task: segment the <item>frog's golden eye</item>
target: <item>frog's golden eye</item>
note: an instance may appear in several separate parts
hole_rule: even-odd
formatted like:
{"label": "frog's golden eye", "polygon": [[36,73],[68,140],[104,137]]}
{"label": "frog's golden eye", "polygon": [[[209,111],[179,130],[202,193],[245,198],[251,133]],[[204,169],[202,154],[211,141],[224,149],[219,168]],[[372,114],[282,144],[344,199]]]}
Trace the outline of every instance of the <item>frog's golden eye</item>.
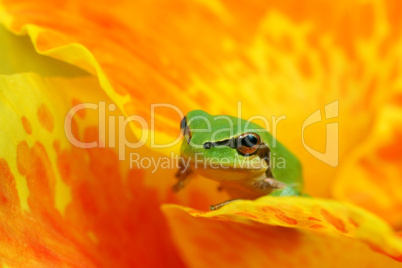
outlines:
{"label": "frog's golden eye", "polygon": [[260,136],[255,133],[249,132],[241,135],[236,138],[237,151],[243,155],[248,156],[253,154],[256,153],[260,145]]}

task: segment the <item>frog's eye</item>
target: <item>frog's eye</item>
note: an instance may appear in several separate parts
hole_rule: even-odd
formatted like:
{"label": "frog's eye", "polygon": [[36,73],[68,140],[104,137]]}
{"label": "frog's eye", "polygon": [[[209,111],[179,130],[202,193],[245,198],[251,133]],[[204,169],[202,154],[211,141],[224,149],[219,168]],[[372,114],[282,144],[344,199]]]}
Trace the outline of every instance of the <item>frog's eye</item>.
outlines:
{"label": "frog's eye", "polygon": [[254,154],[258,149],[260,145],[260,137],[256,133],[248,132],[250,133],[245,133],[241,135],[236,138],[237,149],[240,154],[247,156]]}

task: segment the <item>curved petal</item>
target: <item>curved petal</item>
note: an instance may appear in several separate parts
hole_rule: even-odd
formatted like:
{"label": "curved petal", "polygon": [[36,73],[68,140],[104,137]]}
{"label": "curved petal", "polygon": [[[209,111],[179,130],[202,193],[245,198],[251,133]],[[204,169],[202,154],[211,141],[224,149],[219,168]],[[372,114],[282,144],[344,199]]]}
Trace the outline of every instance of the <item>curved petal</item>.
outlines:
{"label": "curved petal", "polygon": [[269,266],[278,267],[321,267],[325,266],[338,267],[356,267],[360,266],[375,267],[400,267],[400,263],[386,256],[374,252],[365,245],[355,239],[329,234],[325,232],[286,228],[255,223],[246,225],[224,220],[223,216],[211,216],[215,217],[221,217],[221,220],[215,220],[209,217],[195,218],[190,215],[180,208],[172,206],[165,206],[164,210],[172,230],[174,239],[187,263],[191,267],[265,267]]}
{"label": "curved petal", "polygon": [[388,101],[388,105],[381,107],[372,129],[364,143],[359,146],[348,159],[338,175],[334,189],[334,195],[339,199],[346,200],[362,207],[379,215],[385,219],[397,229],[401,231],[402,225],[402,216],[401,212],[402,202],[402,153],[402,91],[396,91]]}
{"label": "curved petal", "polygon": [[[130,170],[124,161],[119,161],[117,150],[109,148],[88,148],[71,144],[72,139],[87,143],[93,142],[102,143],[98,133],[98,125],[99,111],[94,109],[93,105],[101,105],[100,100],[104,101],[109,99],[102,93],[96,78],[86,75],[75,77],[43,77],[33,73],[0,76],[0,109],[2,134],[0,138],[0,244],[1,251],[0,258],[1,263],[12,267],[23,266],[56,266],[93,267],[117,265],[123,267],[146,265],[155,267],[167,263],[180,267],[182,264],[167,234],[168,229],[159,208],[161,201],[161,196],[158,190],[145,185],[145,172],[134,168]],[[70,108],[82,102],[86,108],[73,114]],[[71,120],[71,126],[64,125]]]}
{"label": "curved petal", "polygon": [[[149,105],[156,102],[175,105],[183,112],[200,108],[213,113],[237,114],[237,101],[242,100],[243,118],[261,114],[268,119],[269,129],[277,134],[278,139],[294,151],[303,162],[308,193],[319,196],[330,196],[332,183],[337,170],[323,162],[321,153],[326,151],[326,120],[319,122],[304,129],[303,124],[308,117],[334,101],[339,100],[339,154],[341,160],[365,137],[372,124],[372,117],[386,92],[395,79],[387,74],[393,73],[398,59],[391,53],[398,48],[400,17],[394,12],[399,8],[391,1],[339,1],[335,3],[308,1],[300,10],[298,1],[282,1],[268,5],[264,2],[199,1],[190,3],[181,0],[152,2],[144,1],[121,1],[118,5],[105,1],[65,2],[59,1],[46,2],[23,0],[3,0],[1,20],[9,29],[18,34],[28,33],[39,52],[71,63],[99,76],[101,86],[126,115],[137,114],[145,118],[149,126],[151,113]],[[170,108],[158,108],[153,116],[159,142],[173,140],[179,135],[177,125],[181,114]],[[330,144],[336,141],[337,130],[331,130],[328,134]],[[337,158],[336,152],[331,152],[331,158]]]}
{"label": "curved petal", "polygon": [[[305,148],[318,149],[325,136],[325,128],[311,127],[303,131],[306,118],[334,100],[339,100],[340,145],[339,152],[340,158],[352,151],[372,126],[372,116],[378,113],[377,108],[390,93],[379,91],[394,84],[396,78],[388,73],[398,68],[393,52],[398,47],[400,18],[391,11],[397,9],[388,3],[373,1],[364,4],[345,1],[329,6],[323,4],[303,12],[293,12],[294,6],[290,1],[264,8],[257,3],[235,6],[229,3],[213,4],[201,1],[193,4],[182,1],[157,3],[160,14],[144,12],[155,9],[155,4],[123,2],[104,11],[99,2],[71,3],[57,2],[47,3],[5,0],[0,8],[0,19],[12,31],[19,34],[29,33],[38,51],[76,65],[98,76],[101,86],[125,115],[138,114],[150,120],[150,105],[155,101],[179,104],[182,110],[201,108],[214,112],[234,114],[236,101],[242,98],[246,117],[260,113],[279,115],[286,113],[288,119],[276,135],[303,160],[309,193],[328,197],[335,170],[309,154]],[[87,99],[74,99],[72,94],[60,101],[54,92],[47,102],[32,94],[18,98],[9,95],[7,88],[19,88],[33,92],[32,86],[43,89],[42,84],[73,94],[78,92],[65,87],[89,88],[88,92],[100,93],[95,81],[52,79],[43,81],[35,75],[4,76],[4,102],[12,104],[4,107],[5,122],[21,121],[21,125],[10,127],[1,144],[6,154],[1,169],[4,185],[0,199],[20,213],[4,225],[3,246],[24,235],[18,225],[28,225],[27,218],[33,218],[46,236],[38,238],[35,228],[26,230],[31,243],[20,243],[8,248],[7,256],[14,257],[27,244],[31,250],[27,258],[34,264],[47,260],[51,266],[64,261],[68,255],[74,256],[71,264],[83,263],[87,266],[105,264],[134,265],[145,261],[156,266],[160,260],[182,265],[166,234],[167,228],[158,210],[162,193],[166,192],[168,180],[161,181],[149,172],[129,171],[118,162],[116,150],[110,149],[76,149],[60,139],[62,110]],[[241,209],[215,216],[246,223],[253,221],[290,226],[297,225],[303,229],[321,229],[353,237],[400,261],[401,251],[400,241],[383,222],[363,211],[350,207],[309,199],[306,204],[287,206],[265,198],[271,205],[260,206],[255,203],[240,203]],[[156,113],[156,128],[165,140],[177,132],[175,122],[180,120],[175,110],[162,110]],[[97,115],[76,114],[84,120],[92,118],[91,123],[77,122],[73,124],[74,134],[88,142],[97,141],[98,125],[92,121]],[[138,251],[146,243],[158,244],[155,251]],[[210,191],[204,196],[201,191],[193,191],[207,201],[214,194]],[[168,195],[163,197],[164,201],[177,202],[176,198]],[[140,221],[145,231],[136,229]],[[348,27],[338,23],[341,18]],[[355,244],[353,249],[364,250]],[[80,89],[78,96],[86,96]],[[295,135],[295,129],[300,129],[300,134]],[[12,213],[5,209],[4,216]],[[200,29],[193,33],[195,25]],[[144,154],[153,154],[145,149]],[[225,213],[225,209],[214,213]],[[329,137],[337,132],[330,131]],[[155,252],[161,255],[155,259]]]}
{"label": "curved petal", "polygon": [[[369,246],[375,251],[380,252],[402,263],[402,240],[385,222],[368,212],[354,206],[329,200],[297,197],[279,197],[266,196],[254,201],[248,201],[242,200],[233,202],[216,211],[208,212],[198,211],[174,205],[164,205],[164,210],[171,223],[171,227],[176,233],[183,229],[181,220],[190,222],[196,226],[200,225],[197,221],[183,215],[183,211],[192,216],[215,220],[223,221],[222,225],[210,223],[224,229],[225,223],[229,222],[229,227],[234,222],[253,226],[257,223],[273,226],[280,226],[298,229],[303,236],[309,237],[319,236],[318,240],[324,239],[325,236],[335,236],[334,241],[348,241],[340,237],[348,237],[356,241],[348,243],[357,247],[358,242],[363,242]],[[188,244],[195,236],[206,237],[194,230],[195,234],[181,240],[189,239]],[[256,247],[269,248],[260,241]],[[292,239],[285,239],[287,245],[293,245]],[[303,254],[304,247],[310,250],[309,246],[304,245],[298,254]],[[275,244],[267,237],[264,242]],[[209,226],[210,221],[199,220]],[[296,234],[296,231],[286,231],[290,237],[292,232]],[[225,232],[226,237],[233,233]],[[236,231],[241,232],[241,226]],[[335,244],[336,250],[340,250]]]}

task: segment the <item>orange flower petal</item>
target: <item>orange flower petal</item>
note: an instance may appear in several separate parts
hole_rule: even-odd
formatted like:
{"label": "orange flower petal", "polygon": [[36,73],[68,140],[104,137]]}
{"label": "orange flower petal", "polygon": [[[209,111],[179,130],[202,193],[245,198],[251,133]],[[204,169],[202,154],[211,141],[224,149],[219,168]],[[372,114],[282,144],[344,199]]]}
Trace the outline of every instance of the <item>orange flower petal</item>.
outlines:
{"label": "orange flower petal", "polygon": [[[145,185],[146,172],[134,168],[130,170],[124,161],[119,161],[117,150],[108,148],[95,148],[89,149],[74,147],[67,139],[64,124],[69,109],[77,103],[86,102],[98,104],[100,100],[110,101],[100,88],[97,79],[86,75],[74,78],[48,77],[44,78],[36,73],[0,75],[0,109],[2,129],[0,140],[0,230],[0,262],[11,267],[28,266],[61,266],[65,265],[79,267],[117,266],[122,267],[146,265],[155,267],[167,263],[180,267],[182,263],[168,235],[167,225],[159,208],[162,200],[161,195],[158,190]],[[84,142],[102,142],[98,136],[98,111],[86,109],[72,117],[71,134],[78,140]]]}
{"label": "orange flower petal", "polygon": [[[329,200],[297,197],[279,197],[266,196],[254,201],[236,201],[223,207],[216,211],[204,212],[173,205],[165,205],[164,210],[180,243],[192,243],[196,246],[191,250],[196,250],[199,246],[196,241],[192,241],[195,236],[209,240],[207,232],[199,231],[200,226],[206,225],[207,230],[218,228],[212,232],[211,236],[218,235],[218,238],[210,238],[211,242],[222,239],[228,244],[227,249],[231,248],[235,250],[234,242],[227,242],[222,236],[231,236],[232,232],[233,222],[254,226],[256,223],[293,228],[301,231],[283,231],[288,238],[280,239],[278,234],[270,243],[269,230],[265,239],[260,238],[250,238],[259,241],[250,251],[260,248],[260,250],[269,250],[277,243],[284,243],[290,247],[294,244],[291,237],[300,233],[302,237],[308,238],[318,236],[317,244],[312,247],[320,247],[318,243],[327,237],[334,237],[334,241],[330,243],[336,250],[329,255],[334,256],[336,251],[342,248],[342,243],[346,243],[362,251],[362,247],[356,245],[361,242],[365,243],[375,251],[383,253],[398,261],[402,261],[402,239],[395,234],[386,223],[375,216],[359,208]],[[295,251],[301,251],[297,254],[304,255],[303,250],[312,250],[304,240],[301,245],[295,246]],[[222,224],[212,223],[208,220],[224,221]],[[178,233],[184,229],[192,231],[184,231],[181,240]],[[358,254],[355,252],[345,252],[345,256]],[[188,214],[199,219],[192,219],[184,214]],[[236,232],[241,232],[242,227],[236,227]],[[226,222],[230,231],[224,231]],[[219,252],[208,255],[210,259]],[[240,241],[246,241],[240,233]],[[185,228],[182,226],[186,222],[190,225]],[[247,233],[252,229],[244,227]],[[211,252],[215,252],[211,247],[202,246],[209,248]],[[349,237],[351,241],[347,240],[341,237]],[[191,229],[193,224],[197,230]],[[266,260],[265,257],[257,261]],[[237,238],[229,238],[235,241]],[[267,242],[265,246],[262,241]],[[264,230],[260,225],[259,229]],[[220,232],[225,233],[219,236]],[[339,247],[336,244],[340,241]],[[315,257],[310,254],[310,258]],[[198,218],[210,219],[204,220]],[[295,260],[296,263],[301,260]]]}
{"label": "orange flower petal", "polygon": [[[314,157],[306,149],[306,145],[319,152],[325,152],[326,120],[305,129],[305,146],[301,142],[302,125],[308,116],[333,101],[339,100],[339,153],[340,160],[347,156],[353,146],[359,144],[371,127],[373,115],[387,89],[393,85],[396,78],[398,58],[393,51],[397,51],[401,18],[394,12],[400,8],[394,2],[374,1],[361,2],[349,1],[332,2],[312,1],[304,4],[301,11],[297,1],[282,1],[268,5],[264,2],[217,2],[200,1],[189,3],[183,0],[152,2],[121,2],[117,5],[104,1],[70,1],[68,5],[57,1],[52,3],[26,0],[3,0],[1,20],[14,33],[29,34],[39,52],[65,61],[98,75],[102,87],[126,115],[137,114],[150,121],[150,104],[156,102],[176,105],[184,112],[200,108],[213,113],[236,114],[237,100],[242,100],[243,117],[262,115],[266,117],[286,115],[287,119],[278,122],[277,137],[302,160],[305,172],[307,192],[315,196],[331,196],[331,185],[337,170]],[[158,131],[157,139],[165,140],[177,138],[180,116],[175,110],[159,108],[155,115],[155,127]],[[326,134],[334,138],[336,131]]]}
{"label": "orange flower petal", "polygon": [[[318,4],[314,1],[304,6],[305,10],[295,9],[291,1],[264,7],[258,4],[211,4],[201,1],[191,5],[184,1],[160,2],[156,8],[163,12],[156,14],[147,10],[156,10],[154,4],[129,2],[103,10],[99,1],[74,4],[5,0],[0,7],[0,20],[14,33],[30,35],[38,51],[73,64],[97,75],[103,89],[125,114],[140,114],[149,120],[150,112],[148,105],[155,101],[179,104],[184,111],[201,107],[213,113],[234,113],[237,99],[244,100],[245,117],[259,113],[280,115],[285,113],[289,119],[278,132],[278,138],[291,148],[303,161],[307,183],[307,191],[313,195],[328,196],[336,170],[322,163],[308,153],[300,142],[300,134],[295,135],[295,129],[301,129],[307,116],[335,100],[339,100],[340,128],[340,157],[347,155],[359,142],[372,125],[371,115],[378,113],[376,109],[390,93],[380,91],[395,83],[398,58],[391,52],[398,48],[400,19],[393,4],[374,1],[362,4],[345,1],[335,4]],[[20,198],[20,206],[30,212],[44,229],[56,232],[56,236],[45,237],[27,258],[39,263],[46,254],[53,265],[72,253],[60,250],[55,255],[48,249],[61,244],[58,234],[78,232],[70,241],[76,241],[67,250],[74,252],[84,243],[90,244],[88,253],[81,249],[74,259],[85,264],[136,263],[140,257],[134,254],[136,247],[122,230],[133,222],[152,223],[161,221],[157,208],[160,203],[160,194],[166,190],[168,181],[150,180],[150,173],[144,174],[131,173],[126,177],[121,174],[114,149],[75,150],[62,141],[51,144],[60,134],[60,114],[55,116],[59,103],[37,103],[24,105],[35,109],[18,116],[19,129],[9,129],[10,145],[3,141],[6,152],[11,152],[2,167],[4,185],[0,199],[16,203]],[[230,219],[248,223],[270,215],[268,223],[279,224],[287,227],[308,223],[300,228],[329,230],[356,238],[396,259],[400,259],[400,242],[384,223],[364,212],[355,210],[347,206],[346,213],[343,208],[310,199],[311,206],[293,207],[297,213],[287,213],[284,204],[270,205],[252,210],[245,207],[228,215]],[[156,113],[157,129],[167,137],[178,132],[177,123],[180,116],[170,110]],[[309,146],[315,148],[324,142],[325,128],[318,129],[317,125],[308,130],[305,136]],[[97,124],[75,124],[75,133],[88,141],[96,140]],[[162,259],[170,259],[169,252],[163,251],[171,246],[171,241],[164,236],[167,229],[163,222],[157,229],[156,237],[162,240]],[[68,216],[74,228],[57,232],[56,227],[62,225],[58,215],[62,210]],[[25,223],[25,214],[20,213],[13,224]],[[146,261],[158,263],[152,252],[147,252]],[[126,221],[130,208],[130,204],[138,214]],[[15,256],[20,248],[12,246],[7,256]],[[126,182],[109,185],[110,176]],[[17,199],[11,174],[21,176],[14,181],[19,195]],[[32,142],[24,142],[21,132],[31,136]],[[197,195],[207,199],[213,195],[210,190],[205,198],[201,189]],[[138,231],[129,229],[129,237],[138,236]],[[82,101],[68,96],[68,104]],[[139,196],[141,202],[132,203],[131,196]],[[159,185],[156,191],[143,185]],[[164,201],[178,202],[175,198],[168,196]],[[13,233],[12,226],[6,225],[7,233]],[[180,263],[172,249],[172,260]],[[138,241],[154,241],[141,236]],[[22,230],[14,228],[15,238]],[[87,231],[91,241],[82,235]],[[15,107],[21,104],[13,98]],[[138,182],[131,179],[146,177]],[[325,223],[311,223],[318,219]],[[301,220],[296,215],[308,217]],[[78,117],[87,118],[81,112]]]}
{"label": "orange flower petal", "polygon": [[268,226],[256,223],[245,225],[227,221],[221,216],[221,220],[214,220],[208,217],[198,218],[193,217],[178,207],[170,206],[165,206],[164,210],[172,230],[174,238],[185,260],[190,267],[265,267],[269,266],[282,267],[321,267],[325,266],[344,267],[400,267],[400,263],[385,256],[372,251],[365,245],[355,239],[329,234],[325,232],[286,228],[274,226]]}
{"label": "orange flower petal", "polygon": [[340,199],[349,201],[375,213],[385,219],[397,229],[401,231],[402,225],[402,216],[401,212],[402,204],[402,152],[402,91],[395,93],[388,101],[388,105],[381,107],[372,130],[364,143],[355,149],[341,170],[337,178],[334,190],[335,196]]}

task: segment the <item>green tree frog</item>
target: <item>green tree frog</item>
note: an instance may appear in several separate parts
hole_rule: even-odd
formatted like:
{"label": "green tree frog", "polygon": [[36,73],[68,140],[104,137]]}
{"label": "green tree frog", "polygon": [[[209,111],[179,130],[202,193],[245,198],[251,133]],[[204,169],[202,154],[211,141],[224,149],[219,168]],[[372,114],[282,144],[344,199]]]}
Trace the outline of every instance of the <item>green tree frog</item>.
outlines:
{"label": "green tree frog", "polygon": [[188,113],[181,121],[181,130],[184,137],[181,147],[181,158],[179,169],[176,174],[177,181],[172,190],[177,191],[184,187],[191,178],[191,173],[196,173],[202,176],[220,182],[220,188],[226,191],[233,199],[214,205],[209,206],[211,210],[215,210],[237,199],[254,199],[269,194],[279,196],[296,196],[301,194],[303,184],[301,164],[298,159],[266,130],[253,122],[227,115],[211,115],[201,110],[195,110]]}

